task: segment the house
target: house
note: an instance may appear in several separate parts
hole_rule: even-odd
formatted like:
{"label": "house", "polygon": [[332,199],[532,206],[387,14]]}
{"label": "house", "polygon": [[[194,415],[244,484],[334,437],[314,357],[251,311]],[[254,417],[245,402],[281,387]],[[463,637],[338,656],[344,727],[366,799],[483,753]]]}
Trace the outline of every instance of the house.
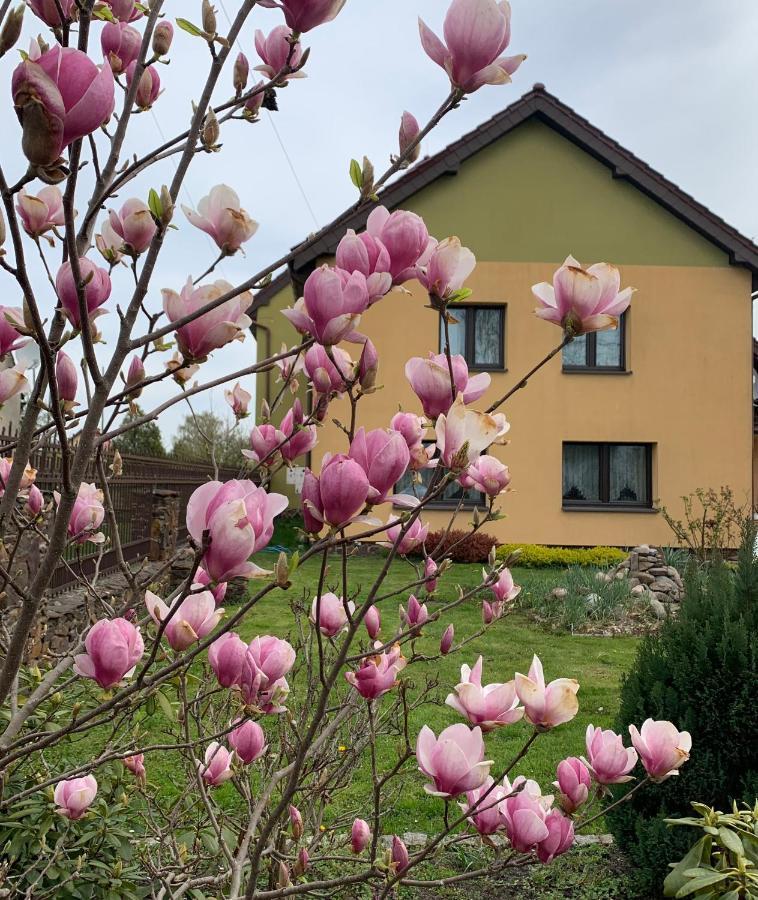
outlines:
{"label": "house", "polygon": [[[560,330],[534,317],[533,283],[548,281],[569,252],[585,264],[603,260],[620,266],[623,284],[638,288],[619,329],[578,338],[503,407],[511,424],[511,443],[495,452],[510,466],[513,489],[500,500],[504,518],[486,528],[500,540],[561,545],[671,543],[671,535],[659,511],[661,504],[678,513],[682,496],[700,487],[730,486],[738,499],[751,500],[753,440],[751,403],[752,329],[751,292],[758,275],[758,247],[537,84],[529,93],[447,148],[412,167],[383,191],[379,200],[389,208],[407,208],[423,216],[432,234],[441,238],[455,233],[479,260],[468,285],[474,292],[459,311],[452,342],[473,369],[488,370],[493,384],[478,408],[502,395],[561,340]],[[440,350],[439,322],[416,282],[407,285],[413,295],[394,291],[366,312],[360,327],[379,349],[381,390],[361,401],[360,421],[368,428],[386,427],[397,409],[421,411],[403,373],[405,360]],[[257,295],[254,305],[260,354],[295,344],[297,336],[280,311],[292,303],[313,267],[331,259],[346,228],[363,229],[368,210],[349,212],[307,241],[286,272]],[[324,452],[346,452],[346,438],[330,421],[345,415],[344,405],[333,403],[310,464],[318,471]],[[459,494],[424,516],[433,527],[442,527]],[[259,378],[258,397],[272,398],[277,389],[270,374]]]}

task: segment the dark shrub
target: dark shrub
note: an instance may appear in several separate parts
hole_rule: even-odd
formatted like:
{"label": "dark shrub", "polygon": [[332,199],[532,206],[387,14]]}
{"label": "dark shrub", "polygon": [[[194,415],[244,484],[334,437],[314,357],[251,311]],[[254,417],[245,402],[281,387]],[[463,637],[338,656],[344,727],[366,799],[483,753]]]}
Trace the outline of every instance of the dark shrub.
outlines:
{"label": "dark shrub", "polygon": [[453,530],[448,533],[441,531],[430,532],[425,543],[427,553],[433,554],[437,560],[449,555],[453,562],[462,563],[485,563],[488,559],[490,552],[498,543],[496,539],[490,535],[480,532],[471,533],[460,530]]}
{"label": "dark shrub", "polygon": [[608,822],[618,842],[647,875],[650,891],[659,892],[668,864],[684,856],[691,839],[684,829],[668,829],[663,818],[690,815],[690,801],[695,800],[717,808],[730,809],[733,800],[752,803],[758,794],[758,571],[754,548],[755,531],[751,523],[745,525],[737,567],[734,571],[721,561],[705,567],[691,566],[685,576],[686,596],[678,619],[665,624],[659,635],[647,638],[641,646],[633,669],[622,685],[618,730],[628,738],[628,725],[648,719],[669,720],[693,736],[691,759],[682,767],[680,775],[654,787],[646,788],[608,814]]}

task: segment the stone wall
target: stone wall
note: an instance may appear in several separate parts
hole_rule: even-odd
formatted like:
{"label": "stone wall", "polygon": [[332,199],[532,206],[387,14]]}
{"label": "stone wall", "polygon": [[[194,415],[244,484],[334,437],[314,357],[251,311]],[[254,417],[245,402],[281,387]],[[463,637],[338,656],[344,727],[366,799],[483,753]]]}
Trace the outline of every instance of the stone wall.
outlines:
{"label": "stone wall", "polygon": [[620,574],[628,578],[632,592],[649,596],[651,606],[657,615],[662,618],[675,612],[683,596],[684,588],[680,574],[676,568],[667,564],[661,550],[647,545],[641,545],[634,548],[628,557],[612,570],[611,576]]}

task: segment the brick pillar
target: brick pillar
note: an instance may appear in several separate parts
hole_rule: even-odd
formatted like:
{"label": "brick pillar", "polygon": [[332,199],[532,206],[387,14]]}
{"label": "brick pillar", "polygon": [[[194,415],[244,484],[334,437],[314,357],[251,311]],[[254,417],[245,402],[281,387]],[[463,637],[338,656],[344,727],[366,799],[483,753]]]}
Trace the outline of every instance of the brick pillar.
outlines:
{"label": "brick pillar", "polygon": [[153,494],[153,500],[150,533],[150,545],[149,560],[154,561],[161,561],[169,559],[176,552],[179,524],[179,495],[177,491],[161,489],[154,489]]}

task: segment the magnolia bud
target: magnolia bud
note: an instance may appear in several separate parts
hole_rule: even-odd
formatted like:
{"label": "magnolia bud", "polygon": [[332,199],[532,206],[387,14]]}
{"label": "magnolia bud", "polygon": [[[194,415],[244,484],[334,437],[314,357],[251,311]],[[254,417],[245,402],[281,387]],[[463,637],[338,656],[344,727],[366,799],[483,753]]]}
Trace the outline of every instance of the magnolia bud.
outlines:
{"label": "magnolia bud", "polygon": [[307,871],[309,864],[309,856],[308,852],[304,847],[299,851],[297,860],[293,868],[293,873],[296,877],[300,877]]}
{"label": "magnolia bud", "polygon": [[110,466],[111,472],[114,477],[120,477],[123,473],[123,460],[117,447],[114,452],[113,460]]}
{"label": "magnolia bud", "polygon": [[1,209],[0,212],[0,248],[2,248],[5,242],[6,238],[6,229],[5,220]]}
{"label": "magnolia bud", "polygon": [[443,634],[440,644],[440,653],[443,655],[447,655],[451,650],[454,639],[454,628],[453,624],[450,624]]}
{"label": "magnolia bud", "polygon": [[289,567],[286,554],[287,553],[281,552],[278,558],[275,568],[275,574],[278,586],[283,588],[287,586],[289,582]]}
{"label": "magnolia bud", "polygon": [[201,141],[203,145],[208,152],[213,152],[216,148],[220,133],[220,129],[218,121],[214,111],[210,108],[204,120],[201,136]]}
{"label": "magnolia bud", "polygon": [[358,372],[359,382],[361,387],[364,392],[370,391],[374,387],[378,368],[378,354],[374,345],[369,338],[364,344],[359,363]]}
{"label": "magnolia bud", "polygon": [[277,887],[281,889],[285,888],[291,884],[289,869],[284,862],[280,862],[279,865],[278,872]]}
{"label": "magnolia bud", "polygon": [[374,181],[375,173],[373,165],[368,157],[364,156],[361,174],[361,193],[363,197],[367,197],[374,193]]}
{"label": "magnolia bud", "polygon": [[[401,118],[401,123],[399,131],[399,147],[400,155],[403,156],[411,145],[418,137],[420,130],[417,120],[411,113],[405,111]],[[413,163],[419,158],[420,152],[420,143],[418,143],[404,160],[404,167]]]}
{"label": "magnolia bud", "polygon": [[271,413],[269,403],[264,399],[261,404],[261,418],[264,423],[269,421]]}
{"label": "magnolia bud", "polygon": [[[140,384],[145,380],[145,371],[143,362],[141,358],[135,355],[132,359],[129,367],[125,381],[125,387],[128,389]],[[141,393],[141,389],[130,394],[133,398],[137,398]]]}
{"label": "magnolia bud", "polygon": [[233,72],[233,86],[237,97],[239,97],[247,86],[249,75],[249,62],[244,53],[240,52],[235,61]]}
{"label": "magnolia bud", "polygon": [[302,837],[304,829],[301,812],[293,805],[289,805],[289,814],[292,836],[295,841],[297,841]]}
{"label": "magnolia bud", "polygon": [[173,40],[174,32],[173,26],[171,22],[164,20],[157,24],[153,33],[152,46],[153,52],[158,56],[165,56],[169,51]]}
{"label": "magnolia bud", "polygon": [[22,4],[14,10],[10,11],[0,33],[0,57],[7,52],[15,45],[21,33],[24,13],[26,6]]}
{"label": "magnolia bud", "polygon": [[161,217],[161,224],[164,228],[168,226],[173,218],[174,210],[174,202],[168,187],[164,184],[161,189],[160,196],[162,212]]}
{"label": "magnolia bud", "polygon": [[203,0],[202,5],[202,26],[207,35],[214,36],[217,34],[217,21],[214,7],[210,4],[209,0]]}

